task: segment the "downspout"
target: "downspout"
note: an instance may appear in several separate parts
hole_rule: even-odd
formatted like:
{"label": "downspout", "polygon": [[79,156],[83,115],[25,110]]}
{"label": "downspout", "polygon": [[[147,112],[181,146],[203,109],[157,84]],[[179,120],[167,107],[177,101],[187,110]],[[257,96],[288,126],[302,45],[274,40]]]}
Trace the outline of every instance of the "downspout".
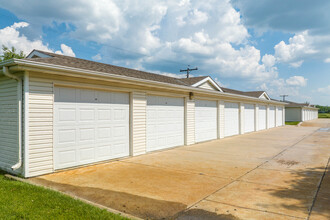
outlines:
{"label": "downspout", "polygon": [[17,81],[18,83],[17,87],[18,103],[18,142],[19,152],[18,162],[10,168],[12,168],[12,170],[16,170],[20,168],[22,165],[22,79],[16,76],[11,74],[8,67],[7,66],[3,66],[3,74],[8,77]]}

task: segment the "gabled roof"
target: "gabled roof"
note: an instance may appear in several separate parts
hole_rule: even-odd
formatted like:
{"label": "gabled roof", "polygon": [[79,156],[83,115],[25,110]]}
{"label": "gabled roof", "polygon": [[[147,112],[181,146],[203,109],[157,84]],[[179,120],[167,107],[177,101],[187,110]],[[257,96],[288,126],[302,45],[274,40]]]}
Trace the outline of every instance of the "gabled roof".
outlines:
{"label": "gabled roof", "polygon": [[[35,62],[45,63],[50,64],[59,65],[76,68],[95,71],[120,75],[149,80],[179,85],[183,85],[187,86],[187,84],[182,81],[178,78],[170,77],[158,74],[151,73],[117,66],[91,61],[73,57],[56,54],[42,51],[34,50],[23,60],[32,60]],[[37,54],[35,52],[44,54],[50,57],[37,58]],[[35,58],[28,58],[34,56]]]}
{"label": "gabled roof", "polygon": [[193,87],[198,87],[204,84],[204,83],[208,83],[212,85],[212,87],[221,92],[223,92],[220,86],[209,76],[207,76],[191,85]]}
{"label": "gabled roof", "polygon": [[117,75],[139,79],[152,81],[164,83],[173,84],[179,86],[201,88],[203,89],[203,84],[207,83],[217,91],[225,93],[232,94],[240,95],[248,97],[259,98],[264,95],[270,99],[266,92],[262,91],[257,91],[245,92],[221,87],[209,76],[204,76],[185,78],[178,78],[137,70],[124,67],[116,66],[82,59],[38,50],[33,50],[27,57],[21,60],[28,62],[40,63],[41,65],[45,65],[49,64],[58,67],[66,67],[84,71],[90,71],[103,73],[111,75]]}
{"label": "gabled roof", "polygon": [[266,92],[264,91],[249,91],[247,92],[236,90],[223,87],[221,87],[222,91],[224,92],[242,95],[258,98],[259,98],[263,95],[266,94],[266,98],[267,96],[269,101],[270,99]]}
{"label": "gabled roof", "polygon": [[185,78],[179,79],[188,85],[191,86],[203,80],[209,76],[198,76],[200,77],[195,77]]}
{"label": "gabled roof", "polygon": [[307,103],[298,103],[290,101],[284,101],[289,104],[286,105],[286,107],[314,107],[309,105],[311,104]]}

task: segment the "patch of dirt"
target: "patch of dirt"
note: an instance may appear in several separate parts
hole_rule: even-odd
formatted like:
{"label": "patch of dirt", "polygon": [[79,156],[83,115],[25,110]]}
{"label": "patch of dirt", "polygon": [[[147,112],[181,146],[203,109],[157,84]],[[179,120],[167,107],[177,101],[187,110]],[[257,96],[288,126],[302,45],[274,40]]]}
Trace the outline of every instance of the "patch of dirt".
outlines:
{"label": "patch of dirt", "polygon": [[212,212],[207,211],[202,209],[191,209],[187,211],[180,214],[176,219],[177,220],[198,220],[202,219],[213,220],[239,220],[239,219],[231,214],[219,214]]}
{"label": "patch of dirt", "polygon": [[75,197],[79,197],[98,204],[129,214],[145,219],[172,219],[178,213],[186,209],[187,205],[180,203],[155,199],[131,194],[122,192],[100,189],[101,188],[85,187],[76,186],[65,184],[57,183],[40,178],[34,178],[29,180],[30,181],[53,189],[64,192]]}
{"label": "patch of dirt", "polygon": [[287,160],[279,159],[281,160],[276,160],[277,163],[284,165],[291,166],[299,164],[300,163],[292,160]]}

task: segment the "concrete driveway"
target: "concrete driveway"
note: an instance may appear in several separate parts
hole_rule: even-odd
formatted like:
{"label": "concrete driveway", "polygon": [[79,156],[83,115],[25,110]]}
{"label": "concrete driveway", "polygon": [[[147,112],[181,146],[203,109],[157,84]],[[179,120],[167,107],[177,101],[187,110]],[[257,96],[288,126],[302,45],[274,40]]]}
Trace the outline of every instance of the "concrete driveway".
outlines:
{"label": "concrete driveway", "polygon": [[326,170],[330,154],[330,130],[323,129],[330,126],[330,120],[325,120],[318,119],[300,126],[286,126],[194,145],[182,147],[88,167],[52,174],[30,179],[34,183],[41,184],[135,216],[147,219],[296,219],[323,219],[330,219],[330,174]]}

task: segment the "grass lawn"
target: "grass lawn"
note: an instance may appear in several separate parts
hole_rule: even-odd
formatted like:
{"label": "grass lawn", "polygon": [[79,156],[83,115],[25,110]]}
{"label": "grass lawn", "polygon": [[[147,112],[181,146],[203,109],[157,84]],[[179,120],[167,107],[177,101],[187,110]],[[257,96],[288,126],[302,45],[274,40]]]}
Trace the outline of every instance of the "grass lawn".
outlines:
{"label": "grass lawn", "polygon": [[318,118],[330,118],[330,113],[319,113],[318,116]]}
{"label": "grass lawn", "polygon": [[4,176],[5,173],[0,170],[0,219],[114,219],[118,220],[127,219],[119,215],[117,215],[90,205],[57,192],[25,183],[9,179]]}
{"label": "grass lawn", "polygon": [[300,123],[299,121],[294,121],[290,122],[285,122],[286,125],[296,125]]}

